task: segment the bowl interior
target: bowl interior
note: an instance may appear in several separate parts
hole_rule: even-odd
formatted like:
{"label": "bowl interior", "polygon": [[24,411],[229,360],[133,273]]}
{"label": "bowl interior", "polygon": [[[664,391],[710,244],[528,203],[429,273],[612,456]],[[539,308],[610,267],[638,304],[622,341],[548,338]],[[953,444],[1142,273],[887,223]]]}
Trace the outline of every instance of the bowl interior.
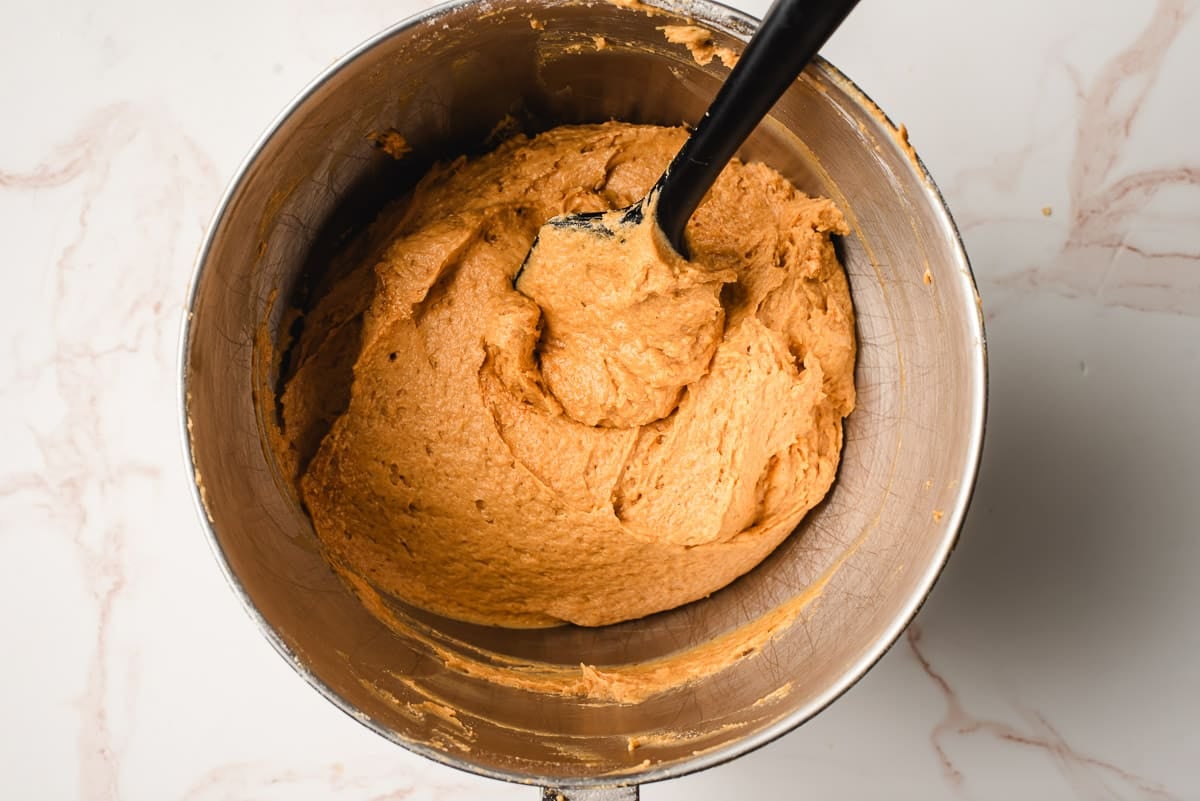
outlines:
{"label": "bowl interior", "polygon": [[[648,6],[500,0],[447,6],[383,34],[311,87],[267,135],[230,191],[201,258],[183,352],[186,414],[200,495],[222,563],[283,654],[329,698],[381,733],[419,752],[490,776],[587,783],[660,778],[714,763],[765,741],[814,714],[862,674],[897,636],[924,597],[953,544],[973,483],[983,429],[984,339],[969,267],[940,197],[911,152],[874,105],[827,63],[817,63],[793,86],[742,150],[743,159],[767,161],[808,193],[830,196],[846,211],[854,232],[840,243],[856,307],[860,353],[857,368],[858,408],[848,420],[840,476],[829,496],[763,565],[704,601],[633,622],[597,629],[503,630],[448,621],[385,599],[387,626],[331,573],[319,555],[311,526],[279,476],[262,433],[273,411],[269,386],[284,310],[318,282],[327,256],[437,159],[482,149],[501,120],[531,133],[561,123],[617,119],[665,124],[697,121],[727,70],[718,60],[701,66],[683,46],[668,43],[659,27],[695,19],[721,44],[741,48],[752,21],[711,3],[694,3],[670,13]],[[699,654],[731,666],[629,705],[583,699],[549,691],[590,665],[622,676],[691,668]],[[390,128],[400,131],[414,151],[398,162],[375,150],[368,136]],[[480,675],[490,670],[528,677],[530,689],[498,684]]]}

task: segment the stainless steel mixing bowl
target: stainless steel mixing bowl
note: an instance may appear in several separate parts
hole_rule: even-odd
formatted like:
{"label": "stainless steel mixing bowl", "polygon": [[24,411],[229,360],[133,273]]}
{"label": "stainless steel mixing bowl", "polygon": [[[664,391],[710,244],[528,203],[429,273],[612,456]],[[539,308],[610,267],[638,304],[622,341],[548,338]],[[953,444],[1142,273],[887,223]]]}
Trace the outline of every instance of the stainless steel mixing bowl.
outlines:
{"label": "stainless steel mixing bowl", "polygon": [[[644,5],[566,0],[487,0],[444,5],[385,31],[340,61],[303,92],[256,146],[227,191],[198,260],[181,351],[184,434],[205,523],[229,579],[274,646],[321,694],[386,738],[433,759],[487,776],[557,788],[568,798],[635,798],[635,785],[713,766],[767,742],[812,717],[866,672],[912,619],[951,551],[965,514],[980,456],[985,414],[985,342],[976,289],[957,232],[930,177],[884,115],[832,65],[818,62],[791,88],[743,150],[744,158],[766,160],[808,192],[835,198],[854,228],[841,244],[859,320],[858,408],[849,419],[840,476],[828,498],[763,565],[706,600],[644,619],[599,629],[500,630],[455,623],[392,604],[394,613],[426,636],[412,637],[372,616],[323,563],[309,522],[281,480],[263,436],[270,414],[270,357],[289,298],[340,242],[435,160],[478,148],[506,115],[529,131],[559,123],[610,119],[672,124],[698,119],[726,71],[718,60],[701,67],[684,47],[667,43],[659,26],[692,20],[735,49],[749,37],[755,20],[710,2],[691,0],[661,10]],[[630,705],[496,686],[462,665],[539,665],[563,675],[584,663],[601,667],[666,664],[765,620],[776,622],[775,636],[724,670]],[[403,133],[414,152],[397,162],[372,147],[368,135],[391,128]]]}

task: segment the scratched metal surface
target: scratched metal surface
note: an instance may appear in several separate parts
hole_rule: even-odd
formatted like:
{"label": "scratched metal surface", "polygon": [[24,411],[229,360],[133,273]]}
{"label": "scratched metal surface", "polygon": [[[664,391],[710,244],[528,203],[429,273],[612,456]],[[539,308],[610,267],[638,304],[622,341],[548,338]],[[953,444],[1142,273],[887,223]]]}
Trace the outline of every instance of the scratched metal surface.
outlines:
{"label": "scratched metal surface", "polygon": [[[263,364],[254,342],[264,319],[272,337],[294,286],[327,247],[438,158],[476,147],[506,113],[532,131],[557,123],[615,118],[669,124],[698,119],[725,71],[718,61],[701,68],[682,47],[667,44],[657,27],[679,21],[632,7],[500,0],[472,6],[449,5],[379,37],[305,92],[258,147],[232,188],[208,241],[194,290],[183,358],[189,440],[218,554],[242,597],[285,657],[328,698],[385,736],[432,758],[502,779],[587,784],[656,780],[705,767],[768,741],[821,710],[873,664],[915,612],[953,545],[973,484],[982,436],[986,384],[984,339],[973,280],[956,232],[935,188],[882,114],[831,66],[818,63],[792,88],[742,153],[771,163],[809,193],[829,195],[849,212],[854,232],[841,243],[859,320],[858,408],[848,421],[840,478],[828,498],[762,566],[707,600],[637,621],[595,630],[575,627],[519,633],[451,622],[397,606],[397,612],[434,627],[462,654],[475,649],[563,666],[616,666],[666,658],[794,605],[793,621],[765,649],[718,674],[635,705],[604,704],[501,688],[447,670],[420,645],[394,633],[365,611],[322,563],[305,516],[287,496],[261,439]],[[720,41],[734,46],[751,31],[751,20],[725,9],[696,1],[674,8],[712,28]],[[371,148],[366,134],[390,127],[401,130],[415,151],[397,164]],[[432,697],[451,703],[469,738],[436,716],[412,715],[412,705]],[[826,582],[819,598],[800,609],[797,599],[819,582]],[[632,750],[627,738],[673,732]],[[590,37],[599,34],[609,45],[597,51]]]}

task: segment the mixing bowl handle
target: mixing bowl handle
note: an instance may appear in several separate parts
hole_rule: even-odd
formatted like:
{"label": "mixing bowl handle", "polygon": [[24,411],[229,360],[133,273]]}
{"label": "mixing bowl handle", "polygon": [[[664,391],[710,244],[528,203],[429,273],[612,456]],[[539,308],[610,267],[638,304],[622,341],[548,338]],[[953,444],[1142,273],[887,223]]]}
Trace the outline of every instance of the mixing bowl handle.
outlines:
{"label": "mixing bowl handle", "polygon": [[542,790],[542,801],[639,801],[639,790],[637,786],[629,786],[627,787],[580,788],[564,788],[560,789],[546,788]]}

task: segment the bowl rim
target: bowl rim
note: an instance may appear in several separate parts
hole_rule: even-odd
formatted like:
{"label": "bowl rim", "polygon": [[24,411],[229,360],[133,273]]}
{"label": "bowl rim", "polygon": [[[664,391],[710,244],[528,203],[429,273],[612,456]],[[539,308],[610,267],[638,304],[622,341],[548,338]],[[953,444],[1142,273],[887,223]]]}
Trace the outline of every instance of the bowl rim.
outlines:
{"label": "bowl rim", "polygon": [[[189,411],[189,353],[192,343],[191,325],[197,295],[216,237],[235,198],[264,149],[293,115],[343,68],[396,35],[464,9],[489,6],[493,0],[449,0],[406,17],[367,38],[320,72],[275,116],[242,159],[225,188],[208,225],[193,266],[184,305],[177,350],[179,422],[184,463],[191,476],[189,484],[195,510],[218,565],[249,617],[288,665],[335,707],[388,741],[441,764],[475,775],[526,785],[548,784],[573,787],[608,787],[629,786],[681,777],[720,765],[765,746],[815,717],[859,682],[897,642],[927,600],[960,536],[980,470],[988,407],[988,357],[984,318],[974,274],[959,231],[940,191],[919,155],[910,148],[910,156],[939,222],[952,237],[954,254],[959,263],[961,277],[976,298],[975,315],[966,317],[977,344],[970,367],[974,386],[966,464],[958,484],[941,541],[919,580],[918,589],[868,647],[867,651],[823,694],[775,722],[720,748],[667,764],[618,775],[582,777],[567,781],[480,765],[396,733],[351,705],[309,669],[256,607],[222,550],[202,492],[193,448]],[[760,22],[754,16],[715,0],[640,0],[644,4],[676,16],[686,16],[744,41]],[[898,130],[892,120],[856,83],[820,55],[809,66],[823,72],[894,131]],[[551,0],[548,5],[591,5],[587,0]]]}

